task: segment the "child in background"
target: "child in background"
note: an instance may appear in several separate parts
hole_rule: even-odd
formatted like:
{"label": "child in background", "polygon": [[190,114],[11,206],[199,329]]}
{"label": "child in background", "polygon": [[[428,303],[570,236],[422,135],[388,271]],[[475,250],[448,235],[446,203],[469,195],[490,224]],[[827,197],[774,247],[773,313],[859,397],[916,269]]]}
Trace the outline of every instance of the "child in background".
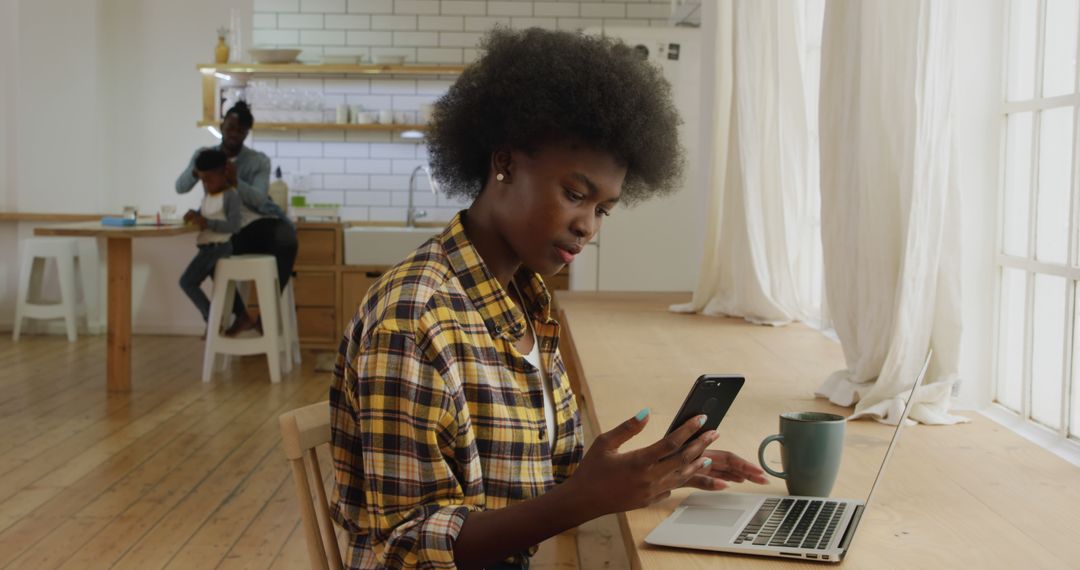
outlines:
{"label": "child in background", "polygon": [[201,283],[213,274],[217,261],[232,254],[231,236],[241,229],[241,200],[235,188],[229,184],[226,171],[228,159],[225,153],[218,149],[206,149],[199,153],[195,161],[195,167],[200,174],[205,193],[199,210],[189,210],[184,217],[185,222],[198,225],[201,229],[197,237],[198,251],[180,278],[180,286],[200,311],[204,321],[208,320],[210,301],[201,288]]}

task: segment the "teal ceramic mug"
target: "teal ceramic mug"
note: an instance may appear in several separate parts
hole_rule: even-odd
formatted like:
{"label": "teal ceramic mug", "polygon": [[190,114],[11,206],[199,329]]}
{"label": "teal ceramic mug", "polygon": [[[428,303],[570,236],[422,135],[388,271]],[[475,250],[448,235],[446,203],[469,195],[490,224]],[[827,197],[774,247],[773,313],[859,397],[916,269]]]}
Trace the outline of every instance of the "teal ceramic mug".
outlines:
{"label": "teal ceramic mug", "polygon": [[[790,412],[779,415],[780,433],[765,438],[759,446],[758,457],[761,467],[771,475],[785,480],[790,495],[826,497],[830,494],[838,473],[844,442],[845,418],[839,415],[816,412]],[[777,472],[767,465],[764,456],[765,449],[773,441],[780,441],[783,472]]]}

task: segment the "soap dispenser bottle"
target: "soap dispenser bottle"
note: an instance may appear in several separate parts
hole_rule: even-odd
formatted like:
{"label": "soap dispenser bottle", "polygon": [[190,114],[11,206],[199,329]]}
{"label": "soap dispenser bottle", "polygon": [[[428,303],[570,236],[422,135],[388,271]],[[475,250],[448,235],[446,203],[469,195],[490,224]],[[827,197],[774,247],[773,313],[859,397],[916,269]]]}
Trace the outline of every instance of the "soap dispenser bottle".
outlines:
{"label": "soap dispenser bottle", "polygon": [[269,185],[268,192],[270,199],[283,210],[287,210],[288,204],[288,185],[283,181],[281,168],[277,167],[275,171],[275,180]]}

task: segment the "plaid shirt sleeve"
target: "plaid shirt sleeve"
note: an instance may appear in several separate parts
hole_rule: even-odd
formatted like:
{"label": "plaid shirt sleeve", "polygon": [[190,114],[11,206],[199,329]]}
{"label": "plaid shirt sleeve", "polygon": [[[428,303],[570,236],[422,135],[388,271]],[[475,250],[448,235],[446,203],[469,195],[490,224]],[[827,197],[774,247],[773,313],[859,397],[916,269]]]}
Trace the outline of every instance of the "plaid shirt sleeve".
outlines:
{"label": "plaid shirt sleeve", "polygon": [[467,482],[478,469],[476,464],[458,465],[462,447],[475,449],[471,431],[459,419],[468,417],[463,396],[452,393],[434,366],[429,364],[409,334],[394,331],[376,330],[367,335],[357,361],[358,376],[355,411],[362,453],[364,499],[367,506],[369,527],[374,543],[382,546],[380,565],[392,568],[454,568],[453,544],[469,511],[480,510],[482,497],[467,497],[459,475]]}

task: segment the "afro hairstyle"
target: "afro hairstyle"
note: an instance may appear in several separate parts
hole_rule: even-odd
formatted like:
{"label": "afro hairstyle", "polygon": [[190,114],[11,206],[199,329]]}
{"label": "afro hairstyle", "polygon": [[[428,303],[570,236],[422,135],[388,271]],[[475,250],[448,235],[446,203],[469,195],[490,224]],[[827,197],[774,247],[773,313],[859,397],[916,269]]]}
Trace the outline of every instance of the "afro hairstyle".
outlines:
{"label": "afro hairstyle", "polygon": [[226,111],[225,117],[231,114],[235,114],[239,122],[241,127],[250,130],[254,124],[254,117],[247,102],[241,99]]}
{"label": "afro hairstyle", "polygon": [[517,31],[496,27],[482,40],[482,58],[467,67],[445,95],[435,103],[427,139],[429,159],[440,188],[450,197],[476,199],[488,178],[492,152],[508,148],[532,153],[549,144],[574,144],[610,154],[619,164],[627,168],[620,201],[632,205],[650,197],[667,194],[679,186],[685,159],[676,129],[681,122],[671,97],[671,87],[658,70],[623,42],[603,37],[534,28]]}

